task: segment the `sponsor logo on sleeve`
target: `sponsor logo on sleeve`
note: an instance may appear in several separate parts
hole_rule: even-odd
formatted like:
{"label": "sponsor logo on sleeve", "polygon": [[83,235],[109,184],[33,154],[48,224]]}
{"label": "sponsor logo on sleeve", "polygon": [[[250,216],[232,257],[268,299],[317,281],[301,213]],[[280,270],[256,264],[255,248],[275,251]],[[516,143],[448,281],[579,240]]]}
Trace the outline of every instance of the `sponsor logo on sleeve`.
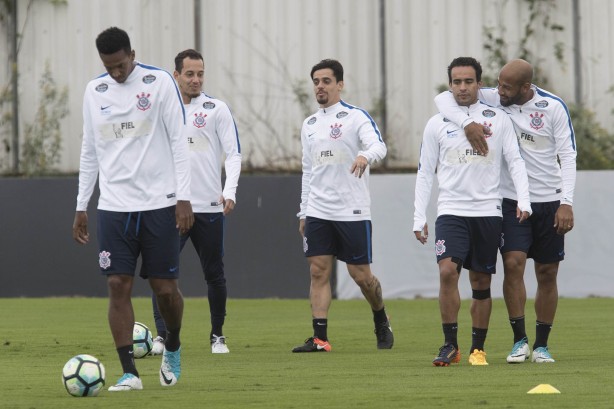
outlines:
{"label": "sponsor logo on sleeve", "polygon": [[311,117],[307,123],[309,125],[313,125],[317,120],[317,118],[316,117],[312,117],[312,119]]}
{"label": "sponsor logo on sleeve", "polygon": [[148,84],[149,84],[153,83],[156,79],[155,75],[149,74],[142,78],[143,83]]}
{"label": "sponsor logo on sleeve", "polygon": [[214,103],[210,101],[207,101],[203,103],[203,108],[209,110],[215,108],[215,103]]}
{"label": "sponsor logo on sleeve", "polygon": [[108,89],[108,85],[105,83],[101,83],[95,87],[95,90],[100,93],[103,93],[107,91]]}
{"label": "sponsor logo on sleeve", "polygon": [[535,103],[535,106],[539,108],[545,108],[549,105],[548,101],[544,100],[542,100]]}

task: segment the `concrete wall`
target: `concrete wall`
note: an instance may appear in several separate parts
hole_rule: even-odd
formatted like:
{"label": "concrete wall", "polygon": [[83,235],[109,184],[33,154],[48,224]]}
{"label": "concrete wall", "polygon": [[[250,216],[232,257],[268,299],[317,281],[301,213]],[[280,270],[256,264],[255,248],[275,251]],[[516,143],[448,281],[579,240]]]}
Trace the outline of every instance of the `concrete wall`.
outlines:
{"label": "concrete wall", "polygon": [[[78,182],[76,177],[58,179],[12,179],[0,178],[0,276],[0,297],[71,296],[107,296],[104,276],[99,274],[96,232],[95,198],[90,202],[89,219],[91,242],[85,246],[78,245],[72,239],[71,233]],[[229,296],[239,298],[274,297],[303,298],[308,296],[309,286],[308,269],[302,251],[302,242],[298,233],[298,223],[295,216],[300,198],[300,175],[287,176],[242,177],[237,198],[237,207],[226,221],[225,262]],[[186,296],[206,296],[206,288],[196,253],[189,242],[182,253],[180,287]],[[140,278],[135,281],[134,295],[149,295],[148,283]]]}
{"label": "concrete wall", "polygon": [[[99,274],[94,201],[89,212],[92,241],[89,245],[81,246],[72,241],[71,232],[77,189],[77,178],[60,179],[0,179],[0,297],[69,296],[106,296],[105,279]],[[296,215],[300,198],[300,175],[244,176],[240,180],[236,209],[227,219],[225,250],[226,273],[230,298],[280,297],[285,298],[307,298],[309,291],[308,266],[303,256]],[[385,298],[437,297],[438,278],[432,241],[424,247],[418,243],[411,232],[413,216],[413,199],[415,174],[371,175],[374,261],[373,269],[381,280]],[[574,230],[566,237],[566,259],[561,264],[559,280],[560,295],[564,297],[614,296],[614,282],[608,261],[613,248],[609,236],[614,227],[611,210],[614,199],[614,171],[578,172],[574,209],[576,222]],[[205,296],[206,292],[197,256],[189,243],[181,258],[181,288],[186,296]],[[360,298],[360,292],[346,272],[345,265],[339,263],[336,292],[340,298]],[[532,263],[528,263],[526,278],[529,298],[533,297],[535,285]],[[502,268],[499,264],[492,288],[494,297],[501,297]],[[149,290],[145,281],[137,278],[134,295],[149,295]],[[461,279],[461,296],[470,297],[469,280]],[[434,226],[436,201],[433,197],[429,214],[429,225]]]}
{"label": "concrete wall", "polygon": [[[438,297],[439,279],[434,247],[437,194],[436,180],[427,214],[430,235],[428,244],[422,245],[416,240],[412,231],[415,181],[416,174],[401,174],[397,175],[376,175],[371,181],[373,229],[373,270],[381,281],[384,297],[392,298]],[[565,260],[560,263],[558,279],[560,297],[582,297],[595,296],[614,297],[614,277],[609,265],[609,257],[612,253],[610,234],[614,229],[614,220],[611,215],[614,198],[614,171],[578,171],[574,200],[574,229],[565,236]],[[338,263],[337,295],[342,299],[362,297],[360,291],[348,275],[344,264]],[[528,260],[525,274],[528,298],[534,298],[537,285],[532,260]],[[502,297],[503,266],[499,256],[495,275],[491,287],[493,297]],[[467,271],[463,269],[459,287],[462,298],[472,298]]]}

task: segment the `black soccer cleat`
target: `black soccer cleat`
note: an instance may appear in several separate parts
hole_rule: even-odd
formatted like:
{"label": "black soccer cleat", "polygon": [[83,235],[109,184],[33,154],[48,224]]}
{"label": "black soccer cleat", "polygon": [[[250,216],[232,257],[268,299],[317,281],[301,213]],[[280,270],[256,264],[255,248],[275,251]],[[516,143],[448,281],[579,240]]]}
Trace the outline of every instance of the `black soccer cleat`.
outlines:
{"label": "black soccer cleat", "polygon": [[453,363],[459,363],[461,358],[461,354],[454,345],[450,344],[444,344],[439,350],[438,356],[432,361],[434,366],[441,366],[446,367]]}
{"label": "black soccer cleat", "polygon": [[328,341],[324,341],[314,337],[311,337],[306,340],[304,344],[293,348],[292,352],[296,353],[303,352],[330,352],[332,348]]}
{"label": "black soccer cleat", "polygon": [[389,320],[384,323],[377,324],[374,331],[376,335],[377,341],[377,349],[392,349],[394,342],[394,338]]}

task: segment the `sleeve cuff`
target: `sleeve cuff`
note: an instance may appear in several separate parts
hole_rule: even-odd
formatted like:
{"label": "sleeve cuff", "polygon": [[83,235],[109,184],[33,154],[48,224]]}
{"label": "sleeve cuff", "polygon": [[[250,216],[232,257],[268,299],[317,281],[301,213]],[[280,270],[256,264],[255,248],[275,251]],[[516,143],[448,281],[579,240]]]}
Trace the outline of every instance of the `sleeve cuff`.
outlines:
{"label": "sleeve cuff", "polygon": [[463,129],[471,123],[474,122],[473,118],[469,117],[463,121],[461,125]]}

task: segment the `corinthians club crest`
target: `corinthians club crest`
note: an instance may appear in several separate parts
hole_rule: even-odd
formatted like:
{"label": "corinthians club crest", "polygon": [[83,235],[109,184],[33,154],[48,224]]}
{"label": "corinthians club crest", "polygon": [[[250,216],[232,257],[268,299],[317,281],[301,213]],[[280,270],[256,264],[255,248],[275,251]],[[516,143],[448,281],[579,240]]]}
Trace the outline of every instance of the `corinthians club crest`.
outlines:
{"label": "corinthians club crest", "polygon": [[443,254],[446,251],[445,240],[438,240],[435,244],[435,251],[437,256],[439,256]]}
{"label": "corinthians club crest", "polygon": [[141,94],[136,96],[138,100],[137,104],[137,108],[140,110],[144,111],[150,108],[151,107],[151,103],[149,99],[150,95],[151,94],[145,94],[143,91]]}
{"label": "corinthians club crest", "polygon": [[342,132],[341,130],[342,124],[339,124],[335,123],[335,124],[330,126],[331,128],[330,137],[334,139],[337,139],[342,136]]}
{"label": "corinthians club crest", "polygon": [[492,123],[485,121],[484,121],[482,125],[483,125],[485,133],[485,138],[488,138],[492,136]]}
{"label": "corinthians club crest", "polygon": [[111,253],[103,250],[103,251],[99,253],[99,262],[100,268],[105,269],[109,268],[111,265]]}
{"label": "corinthians club crest", "polygon": [[541,129],[544,125],[542,118],[545,115],[538,112],[535,112],[535,114],[530,114],[531,119],[530,124],[531,128],[537,130]]}
{"label": "corinthians club crest", "polygon": [[206,119],[207,115],[200,112],[194,114],[195,118],[193,122],[193,125],[198,128],[201,128],[205,126],[206,124],[205,117]]}

